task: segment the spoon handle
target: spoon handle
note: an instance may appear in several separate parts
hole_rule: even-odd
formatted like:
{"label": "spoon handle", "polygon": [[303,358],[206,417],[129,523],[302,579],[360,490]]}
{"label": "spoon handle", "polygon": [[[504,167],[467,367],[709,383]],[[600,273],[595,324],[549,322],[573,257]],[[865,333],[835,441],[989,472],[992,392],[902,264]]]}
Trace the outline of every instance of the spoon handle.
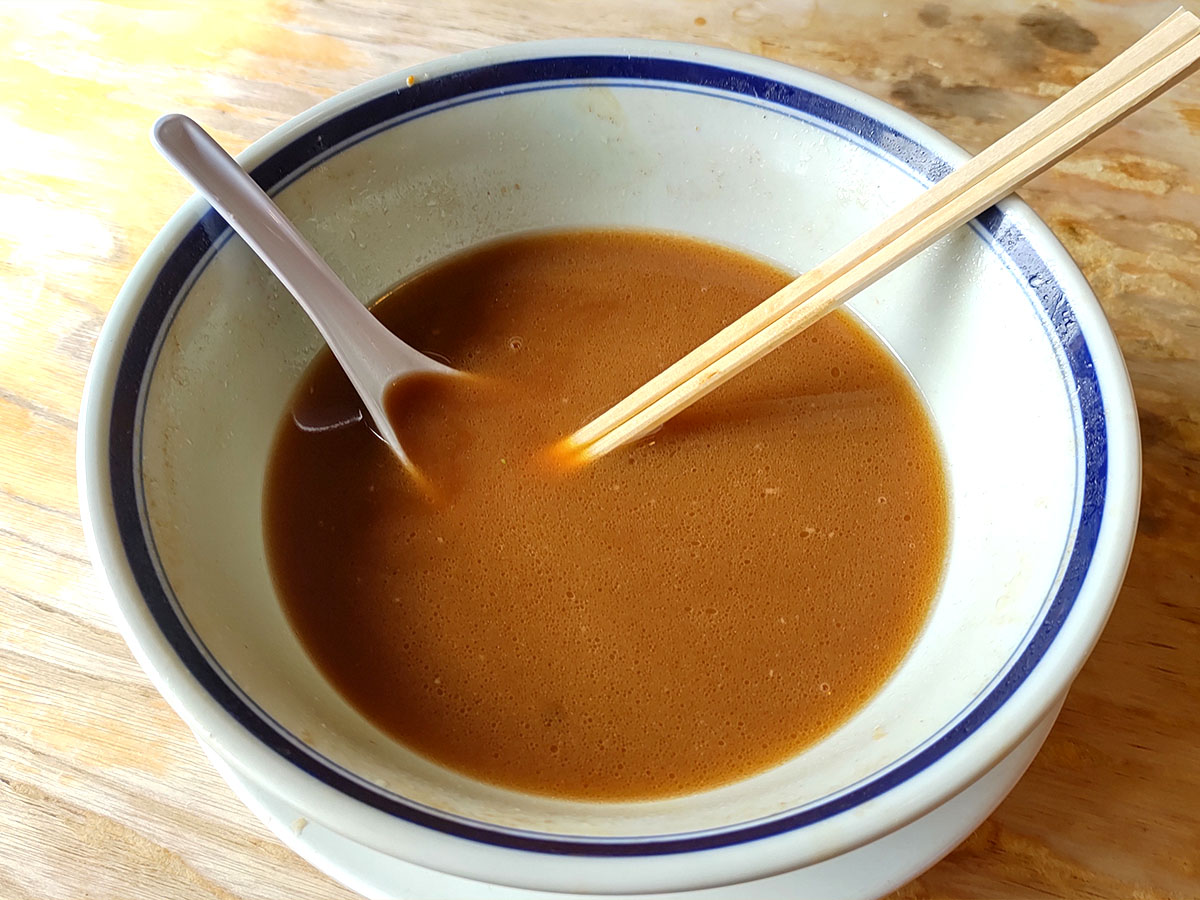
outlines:
{"label": "spoon handle", "polygon": [[168,114],[153,125],[152,138],[158,149],[199,191],[269,267],[300,304],[317,327],[368,408],[368,412],[389,438],[392,431],[382,407],[382,395],[390,383],[409,372],[438,370],[443,367],[397,339],[365,308],[269,197],[222,147],[194,120],[179,114]]}

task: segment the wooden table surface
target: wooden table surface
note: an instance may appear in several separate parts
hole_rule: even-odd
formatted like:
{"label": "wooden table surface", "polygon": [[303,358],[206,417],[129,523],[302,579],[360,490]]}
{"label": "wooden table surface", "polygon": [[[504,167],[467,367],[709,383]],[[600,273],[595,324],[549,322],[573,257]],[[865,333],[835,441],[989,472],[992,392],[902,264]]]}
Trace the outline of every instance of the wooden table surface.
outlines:
{"label": "wooden table surface", "polygon": [[[75,481],[77,413],[88,360],[106,311],[135,259],[189,191],[150,147],[147,128],[166,109],[190,112],[234,151],[319,100],[382,73],[461,50],[527,39],[589,35],[627,35],[693,41],[757,53],[827,74],[907,109],[976,152],[1116,54],[1176,6],[1168,2],[1065,0],[1053,6],[998,0],[948,2],[691,0],[372,2],[368,0],[213,0],[192,4],[150,0],[9,0],[0,4],[0,535],[0,897],[339,898],[350,894],[288,851],[237,801],[130,656],[85,555]],[[1129,575],[1111,620],[1039,758],[1009,798],[965,843],[898,897],[1200,897],[1200,272],[1200,74],[1031,183],[1022,193],[1080,263],[1115,326],[1137,393],[1145,453],[1143,510]]]}

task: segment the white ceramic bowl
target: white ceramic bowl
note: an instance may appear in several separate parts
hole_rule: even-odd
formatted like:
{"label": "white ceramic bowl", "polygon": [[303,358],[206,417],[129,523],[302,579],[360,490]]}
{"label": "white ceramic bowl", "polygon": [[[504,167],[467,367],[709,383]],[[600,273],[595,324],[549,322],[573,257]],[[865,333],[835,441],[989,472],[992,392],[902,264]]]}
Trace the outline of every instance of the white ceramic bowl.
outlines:
{"label": "white ceramic bowl", "polygon": [[[321,678],[288,626],[272,588],[263,549],[261,495],[268,448],[289,391],[320,342],[298,308],[203,201],[193,199],[169,222],[131,274],[103,330],[89,374],[80,435],[80,488],[91,547],[130,645],[162,693],[199,736],[243,778],[331,830],[381,852],[470,878],[541,889],[622,892],[677,890],[741,881],[829,860],[892,832],[962,793],[1049,719],[1100,633],[1120,583],[1131,547],[1140,478],[1136,417],[1123,361],[1093,295],[1065,251],[1023,203],[1007,200],[856,298],[850,306],[902,359],[926,397],[950,465],[953,526],[947,573],[928,625],[884,690],[842,727],[794,759],[749,780],[688,797],[647,803],[587,804],[524,795],[477,783],[413,755],[366,722]],[[651,42],[598,40],[525,45],[467,54],[374,81],[323,103],[254,144],[240,158],[365,302],[436,259],[479,242],[526,230],[594,226],[669,230],[721,242],[803,271],[962,162],[962,151],[900,111],[831,81],[770,61],[714,49]]]}

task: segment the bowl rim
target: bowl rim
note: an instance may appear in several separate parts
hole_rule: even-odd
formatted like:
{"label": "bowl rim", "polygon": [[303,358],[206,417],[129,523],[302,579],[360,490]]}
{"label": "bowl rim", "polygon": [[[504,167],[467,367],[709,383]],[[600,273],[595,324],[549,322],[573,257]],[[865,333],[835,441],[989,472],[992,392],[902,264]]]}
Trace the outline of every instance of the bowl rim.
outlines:
{"label": "bowl rim", "polygon": [[[828,806],[815,816],[811,804],[762,820],[684,834],[601,838],[518,831],[417,807],[409,800],[381,804],[377,795],[337,787],[314,772],[302,749],[268,745],[179,658],[177,640],[191,640],[183,631],[171,634],[146,606],[147,573],[130,564],[124,540],[142,525],[137,509],[115,499],[112,471],[119,464],[114,441],[135,439],[142,399],[116,401],[119,387],[130,384],[129,344],[164,269],[189,240],[203,239],[192,268],[228,229],[207,204],[194,196],[173,216],[136,264],[115,302],[98,341],[85,388],[78,449],[81,512],[92,557],[107,586],[123,635],[162,694],[202,739],[263,787],[309,798],[327,824],[371,844],[400,817],[404,836],[452,840],[461,853],[463,845],[594,860],[623,856],[630,863],[761,845],[757,863],[742,865],[734,880],[779,871],[778,841],[804,837],[781,867],[818,861],[896,829],[960,791],[1013,748],[1061,697],[1097,639],[1115,598],[1131,549],[1140,489],[1140,450],[1132,394],[1123,360],[1096,298],[1066,251],[1026,205],[1012,197],[975,220],[1009,252],[1027,252],[1043,269],[1041,299],[1062,343],[1073,345],[1077,387],[1091,385],[1082,398],[1098,416],[1099,432],[1084,434],[1088,459],[1080,521],[1091,515],[1090,558],[1071,572],[1076,592],[1057,623],[1031,660],[1017,659],[1004,674],[1005,695],[987,705],[999,688],[992,685],[970,710],[986,710],[977,721],[960,721],[950,743],[927,762],[882,770],[902,772],[882,785],[879,772],[862,784],[815,803]],[[323,102],[257,140],[238,159],[272,192],[344,146],[329,138],[330,125],[380,102],[410,112],[534,81],[556,80],[682,82],[713,92],[757,97],[764,106],[841,117],[838,127],[880,147],[889,157],[931,181],[967,158],[963,150],[904,112],[830,79],[788,65],[727,50],[657,41],[600,38],[539,42],[474,51],[382,76]],[[436,851],[427,840],[416,861],[475,877],[479,867],[455,865],[448,845]],[[826,827],[852,811],[858,819],[852,829]],[[147,376],[132,368],[137,385]]]}

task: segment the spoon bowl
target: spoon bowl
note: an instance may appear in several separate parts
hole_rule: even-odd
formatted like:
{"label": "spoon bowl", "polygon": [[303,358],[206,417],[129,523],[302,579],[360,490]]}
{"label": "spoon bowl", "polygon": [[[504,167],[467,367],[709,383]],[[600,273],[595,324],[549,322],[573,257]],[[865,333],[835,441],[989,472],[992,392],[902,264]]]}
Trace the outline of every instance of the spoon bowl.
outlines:
{"label": "spoon bowl", "polygon": [[156,121],[152,129],[152,141],[165,158],[187,178],[280,280],[315,324],[354,387],[378,433],[415,478],[421,475],[404,449],[384,407],[384,395],[398,380],[418,374],[460,377],[464,374],[419,352],[391,333],[356,297],[249,174],[195,121],[181,114],[167,114]]}

